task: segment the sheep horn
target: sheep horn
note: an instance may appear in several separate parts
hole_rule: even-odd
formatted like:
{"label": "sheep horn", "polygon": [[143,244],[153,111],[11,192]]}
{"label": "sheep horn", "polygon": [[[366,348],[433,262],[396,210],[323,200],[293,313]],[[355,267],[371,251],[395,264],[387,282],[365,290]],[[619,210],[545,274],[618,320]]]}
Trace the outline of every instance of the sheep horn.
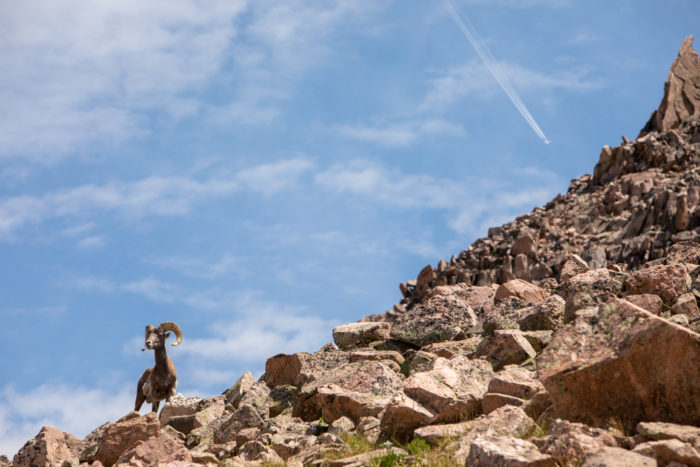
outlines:
{"label": "sheep horn", "polygon": [[182,331],[178,325],[172,322],[164,322],[159,325],[159,329],[166,331],[170,331],[176,334],[177,340],[171,346],[176,346],[180,344],[182,340]]}

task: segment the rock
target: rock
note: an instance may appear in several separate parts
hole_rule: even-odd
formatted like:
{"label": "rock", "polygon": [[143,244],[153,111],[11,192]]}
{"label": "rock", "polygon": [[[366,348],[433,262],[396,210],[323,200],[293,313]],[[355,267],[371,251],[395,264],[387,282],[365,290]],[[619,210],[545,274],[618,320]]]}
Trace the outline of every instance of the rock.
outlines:
{"label": "rock", "polygon": [[640,422],[636,429],[637,433],[649,440],[653,440],[676,439],[700,449],[700,427],[659,422]]}
{"label": "rock", "polygon": [[535,241],[530,233],[526,231],[521,231],[512,246],[510,253],[511,256],[515,257],[521,254],[528,258],[534,259],[538,259],[537,250],[537,245]]}
{"label": "rock", "polygon": [[236,408],[237,408],[241,398],[245,392],[247,392],[256,381],[252,374],[247,371],[228,389],[221,394],[225,396],[226,403],[232,404]]}
{"label": "rock", "polygon": [[579,256],[575,254],[571,254],[567,259],[563,265],[560,274],[560,283],[566,282],[573,277],[579,274],[587,272],[589,269],[588,264]]}
{"label": "rock", "polygon": [[473,423],[470,431],[469,431],[458,440],[458,445],[455,455],[456,462],[464,463],[470,453],[470,447],[473,440],[480,436],[490,435],[499,436],[510,436],[519,438],[523,438],[533,432],[536,428],[535,422],[526,415],[521,408],[513,406],[506,405],[489,414],[472,421]]}
{"label": "rock", "polygon": [[518,322],[524,315],[532,310],[531,304],[516,297],[508,297],[487,308],[486,308],[482,316],[482,320],[483,328],[486,333],[491,334],[496,330],[503,329],[518,329]]}
{"label": "rock", "polygon": [[669,265],[660,265],[638,270],[630,274],[626,281],[626,285],[629,292],[635,294],[652,293],[660,296],[664,303],[671,304],[675,302],[682,295],[691,291],[691,279],[683,265],[679,264],[673,264]]}
{"label": "rock", "polygon": [[396,372],[401,372],[401,366],[405,360],[401,353],[394,351],[386,351],[370,349],[365,350],[355,350],[350,353],[350,362],[363,361],[381,361],[386,365]]}
{"label": "rock", "polygon": [[687,316],[689,322],[694,322],[700,319],[700,311],[697,304],[695,296],[693,293],[687,293],[680,296],[670,310],[672,315],[682,314]]}
{"label": "rock", "polygon": [[502,370],[494,374],[488,386],[488,392],[508,395],[524,399],[530,399],[538,392],[544,391],[544,387],[536,377],[534,373],[524,368],[512,365],[508,365]]}
{"label": "rock", "polygon": [[520,279],[514,279],[499,286],[494,297],[495,301],[499,301],[509,297],[515,297],[527,302],[534,303],[538,303],[543,301],[550,295],[547,291],[535,285]]}
{"label": "rock", "polygon": [[598,269],[589,271],[575,276],[559,287],[559,293],[564,297],[565,301],[564,320],[567,322],[574,319],[576,311],[589,307],[605,303],[619,296],[622,292],[622,283],[611,276],[608,269]]}
{"label": "rock", "polygon": [[258,441],[250,441],[241,446],[239,453],[247,462],[254,461],[261,461],[269,465],[272,464],[280,464],[284,465],[284,460],[271,448]]}
{"label": "rock", "polygon": [[319,375],[343,365],[349,361],[349,357],[348,353],[335,350],[324,351],[313,354],[302,352],[291,354],[279,354],[271,358],[266,361],[265,372],[261,379],[267,383],[271,388],[280,385],[292,385],[300,387],[307,383],[312,381]]}
{"label": "rock", "polygon": [[488,414],[505,405],[509,405],[521,407],[525,404],[525,400],[520,398],[508,395],[495,393],[486,393],[483,397],[482,403],[483,413]]}
{"label": "rock", "polygon": [[562,321],[565,309],[565,300],[558,295],[552,295],[539,304],[521,311],[520,316],[517,321],[519,328],[524,331],[551,330],[556,330],[562,325]]}
{"label": "rock", "polygon": [[70,450],[65,441],[64,434],[58,428],[51,426],[43,426],[36,437],[28,441],[18,452],[14,457],[12,465],[19,467],[49,467],[60,466],[65,462],[71,462],[78,466],[78,459]]}
{"label": "rock", "polygon": [[644,456],[616,447],[603,447],[596,451],[588,453],[583,460],[582,467],[656,467],[656,462]]}
{"label": "rock", "polygon": [[475,419],[468,421],[450,424],[441,424],[424,426],[414,430],[414,438],[424,440],[433,446],[439,445],[444,439],[456,439],[473,429],[477,422]]}
{"label": "rock", "polygon": [[488,435],[478,437],[472,442],[470,452],[466,462],[467,465],[477,467],[481,466],[488,467],[513,467],[517,466],[528,467],[557,467],[556,463],[551,456],[540,453],[535,445],[531,442],[520,439],[507,436],[497,436]]}
{"label": "rock", "polygon": [[452,340],[457,340],[482,331],[481,323],[472,309],[466,302],[455,295],[438,295],[428,299],[425,303],[417,305],[399,317],[391,327],[391,338],[420,347],[431,343]]}
{"label": "rock", "polygon": [[439,286],[432,289],[426,294],[426,299],[439,295],[452,295],[472,308],[479,317],[484,308],[492,304],[497,286],[493,285],[485,286],[473,286],[463,283],[446,286]]}
{"label": "rock", "polygon": [[145,440],[140,441],[120,456],[115,465],[117,467],[125,467],[135,465],[159,465],[162,463],[167,463],[179,461],[187,462],[192,460],[190,453],[182,441],[175,437],[170,435],[158,435]]}
{"label": "rock", "polygon": [[373,460],[380,459],[392,454],[400,458],[408,456],[408,453],[400,448],[391,447],[389,448],[384,448],[371,451],[344,458],[334,460],[329,463],[330,467],[356,466],[369,465],[374,465]]}
{"label": "rock", "polygon": [[436,414],[405,394],[401,393],[396,395],[392,398],[391,402],[382,413],[380,427],[381,433],[384,438],[405,441],[409,440],[413,431],[430,423],[434,418]]}
{"label": "rock", "polygon": [[419,300],[422,300],[430,287],[437,276],[435,271],[431,265],[426,265],[420,272],[416,280],[415,290],[415,294]]}
{"label": "rock", "polygon": [[580,423],[572,423],[565,420],[555,419],[549,427],[548,436],[541,441],[540,448],[542,452],[550,455],[563,466],[573,466],[580,465],[587,452],[595,452],[605,447],[616,447],[617,443],[615,438],[609,433],[603,429],[590,427]]}
{"label": "rock", "polygon": [[137,412],[133,412],[115,423],[108,426],[99,445],[95,459],[101,462],[105,467],[109,467],[115,463],[123,453],[140,441],[144,441],[151,437],[158,435],[161,427],[160,423],[155,413],[151,412],[144,416],[139,416]]}
{"label": "rock", "polygon": [[693,37],[692,35],[683,40],[678,56],[673,63],[665,84],[663,98],[658,109],[653,112],[649,120],[641,132],[640,136],[656,131],[663,132],[676,128],[683,122],[698,116],[700,112],[700,67],[700,60],[696,51],[692,49]]}
{"label": "rock", "polygon": [[526,401],[522,408],[528,416],[535,420],[542,426],[546,420],[540,418],[549,409],[553,406],[549,394],[545,391],[541,391],[537,393],[530,399]]}
{"label": "rock", "polygon": [[355,426],[353,422],[348,417],[342,416],[331,423],[327,432],[337,435],[344,433],[347,433],[354,430]]}
{"label": "rock", "polygon": [[421,348],[421,351],[433,354],[449,359],[456,355],[461,354],[468,356],[473,355],[480,342],[483,337],[472,337],[458,341],[449,341],[429,344]]}
{"label": "rock", "polygon": [[496,330],[492,336],[488,336],[483,339],[479,345],[475,354],[476,358],[483,357],[493,365],[493,369],[497,371],[506,365],[513,364],[518,364],[535,357],[536,353],[532,346],[519,330]]}
{"label": "rock", "polygon": [[334,328],[332,333],[334,341],[339,348],[344,349],[352,347],[362,347],[374,341],[387,339],[389,335],[391,324],[387,322],[358,322],[342,325]]}
{"label": "rock", "polygon": [[549,330],[542,330],[540,331],[521,331],[522,336],[530,343],[534,350],[538,353],[542,351],[551,341],[553,335],[553,331]]}
{"label": "rock", "polygon": [[700,451],[685,443],[676,439],[667,439],[658,441],[652,441],[640,444],[634,447],[633,452],[654,459],[657,465],[665,466],[673,462],[691,467],[700,467]]}
{"label": "rock", "polygon": [[374,417],[361,417],[356,426],[356,430],[359,434],[363,436],[372,444],[376,443],[379,437],[381,429],[380,426],[381,422],[378,418]]}
{"label": "rock", "polygon": [[597,313],[579,316],[575,322],[559,330],[548,347],[537,358],[538,376],[550,394],[556,411],[564,418],[593,425],[603,425],[613,418],[632,430],[641,420],[654,420],[693,425],[700,424],[700,354],[700,335],[654,315],[624,300],[618,300],[601,306]]}
{"label": "rock", "polygon": [[405,380],[403,384],[404,393],[418,402],[434,414],[430,422],[453,422],[482,412],[481,402],[493,373],[489,363],[482,360],[471,360],[463,356],[458,356],[451,360],[440,357],[434,361],[430,371],[415,373]]}
{"label": "rock", "polygon": [[626,300],[635,305],[646,310],[647,311],[656,315],[660,315],[663,310],[663,302],[659,296],[654,294],[638,294],[636,295],[628,295],[624,297]]}
{"label": "rock", "polygon": [[244,405],[248,405],[256,409],[261,418],[265,419],[269,417],[269,402],[271,391],[267,384],[262,381],[257,381],[244,393],[239,402],[239,408]]}
{"label": "rock", "polygon": [[347,416],[354,420],[367,416],[377,416],[390,402],[393,396],[401,390],[402,382],[395,372],[381,362],[369,361],[361,361],[353,363],[349,363],[332,371],[319,375],[319,379],[305,385],[300,392],[293,407],[293,415],[307,421],[316,420],[322,416],[324,420],[329,423],[342,416]]}
{"label": "rock", "polygon": [[424,350],[419,350],[412,355],[406,362],[403,368],[403,373],[407,376],[409,376],[416,373],[430,370],[434,362],[439,357],[435,354],[422,351]]}
{"label": "rock", "polygon": [[191,415],[197,412],[199,404],[203,399],[200,397],[188,397],[178,393],[177,393],[170,398],[161,411],[159,418],[161,424],[165,425],[170,417],[186,415]]}

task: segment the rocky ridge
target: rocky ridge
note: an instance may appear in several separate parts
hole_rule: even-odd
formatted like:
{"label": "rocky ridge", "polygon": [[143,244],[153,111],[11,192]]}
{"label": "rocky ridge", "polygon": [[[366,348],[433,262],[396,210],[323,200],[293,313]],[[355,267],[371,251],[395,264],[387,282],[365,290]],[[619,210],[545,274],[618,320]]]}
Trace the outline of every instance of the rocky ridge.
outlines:
{"label": "rocky ridge", "polygon": [[[687,38],[670,70],[662,102],[636,140],[603,149],[593,174],[573,180],[566,194],[490,232],[456,257],[424,268],[415,280],[401,284],[402,300],[390,311],[333,329],[333,341],[314,353],[279,354],[267,360],[265,374],[257,381],[248,372],[220,396],[205,398],[175,396],[159,415],[132,413],[98,428],[82,440],[47,425],[14,456],[13,462],[0,456],[0,466],[114,466],[348,465],[396,465],[448,464],[522,466],[700,465],[700,154],[700,59]],[[426,458],[429,445],[443,457]]]}

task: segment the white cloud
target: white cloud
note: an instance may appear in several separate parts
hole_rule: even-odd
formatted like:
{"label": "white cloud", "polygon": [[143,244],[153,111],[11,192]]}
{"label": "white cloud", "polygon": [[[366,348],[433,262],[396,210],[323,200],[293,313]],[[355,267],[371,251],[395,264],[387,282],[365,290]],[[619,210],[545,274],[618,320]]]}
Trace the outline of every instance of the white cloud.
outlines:
{"label": "white cloud", "polygon": [[494,7],[504,7],[520,9],[522,8],[543,7],[558,8],[572,6],[572,0],[457,0],[461,4],[470,5],[474,6],[483,5]]}
{"label": "white cloud", "polygon": [[153,257],[146,260],[148,263],[172,270],[189,277],[210,279],[225,276],[238,271],[239,262],[235,257],[228,253],[223,253],[219,259],[211,261],[206,261],[200,258],[189,258],[172,256],[170,257]]}
{"label": "white cloud", "polygon": [[[112,182],[102,185],[91,184],[58,191],[40,196],[19,196],[0,201],[0,237],[9,238],[26,225],[36,225],[54,218],[83,218],[102,213],[115,213],[126,219],[139,219],[152,216],[183,216],[189,213],[193,207],[209,199],[219,198],[232,195],[242,190],[246,190],[264,195],[272,195],[295,186],[302,175],[313,168],[313,163],[302,157],[257,166],[223,177],[200,180],[193,177],[153,176],[132,182]],[[98,238],[93,238],[90,242],[97,247]],[[90,221],[84,225],[93,226]]]}
{"label": "white cloud", "polygon": [[464,136],[466,133],[462,127],[444,120],[436,119],[423,121],[403,123],[399,124],[392,124],[385,126],[356,126],[344,125],[336,127],[337,131],[346,136],[357,140],[371,142],[387,146],[395,146],[400,147],[409,146],[427,137],[441,135]]}
{"label": "white cloud", "polygon": [[100,2],[29,0],[5,5],[0,20],[0,51],[6,71],[0,78],[0,104],[6,111],[0,114],[0,156],[28,156],[43,160],[57,158],[93,140],[119,140],[148,132],[147,112],[163,112],[175,119],[196,112],[200,104],[187,95],[201,88],[221,67],[234,34],[234,20],[245,8],[245,1],[175,0]]}
{"label": "white cloud", "polygon": [[126,414],[133,408],[134,398],[134,389],[131,384],[126,385],[120,383],[111,387],[90,388],[48,383],[26,391],[18,391],[11,385],[4,386],[0,391],[0,452],[12,457],[27,441],[37,435],[42,426],[50,425],[82,438],[107,421],[115,421]]}
{"label": "white cloud", "polygon": [[103,247],[105,242],[103,236],[98,235],[94,236],[86,237],[80,240],[76,245],[77,248],[82,249],[97,249]]}
{"label": "white cloud", "polygon": [[[485,65],[472,61],[465,64],[448,70],[438,77],[431,80],[428,93],[420,106],[421,110],[441,109],[449,106],[468,96],[491,97],[498,91],[498,85],[493,79]],[[519,90],[530,90],[563,89],[571,91],[584,91],[600,88],[604,83],[600,80],[587,78],[588,70],[584,69],[578,69],[545,73],[529,69],[516,64],[501,62],[497,64]]]}

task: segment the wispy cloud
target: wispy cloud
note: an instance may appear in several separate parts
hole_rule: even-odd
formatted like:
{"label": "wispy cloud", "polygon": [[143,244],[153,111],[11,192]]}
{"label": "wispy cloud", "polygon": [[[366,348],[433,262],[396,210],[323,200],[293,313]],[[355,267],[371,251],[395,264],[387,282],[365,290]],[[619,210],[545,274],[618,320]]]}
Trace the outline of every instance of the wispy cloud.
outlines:
{"label": "wispy cloud", "polygon": [[173,256],[167,257],[153,257],[146,259],[146,262],[152,264],[175,271],[186,276],[197,278],[211,279],[228,275],[236,271],[238,266],[240,266],[239,262],[234,256],[229,253],[223,253],[219,259],[208,261],[201,258],[194,257],[190,258]]}
{"label": "wispy cloud", "polygon": [[375,143],[386,146],[402,147],[409,146],[429,137],[449,135],[456,136],[463,136],[467,134],[464,128],[459,125],[440,119],[428,119],[428,120],[385,125],[365,126],[366,125],[355,126],[347,125],[337,126],[336,129],[340,134],[353,139]]}
{"label": "wispy cloud", "polygon": [[[116,213],[125,219],[137,219],[153,216],[182,216],[188,214],[194,206],[206,200],[228,196],[244,190],[268,196],[295,186],[302,175],[312,169],[314,164],[306,158],[297,158],[256,166],[225,176],[206,179],[177,176],[153,176],[132,182],[112,182],[101,185],[91,184],[53,192],[40,196],[21,196],[8,198],[0,202],[0,237],[8,238],[27,225],[38,224],[53,218],[73,218],[84,219],[99,213]],[[84,225],[92,225],[91,220]]]}
{"label": "wispy cloud", "polygon": [[[497,85],[490,76],[486,65],[471,61],[463,65],[448,70],[440,76],[431,80],[429,90],[420,107],[423,110],[443,109],[458,102],[462,99],[469,96],[489,97],[494,95],[497,90]],[[516,64],[499,62],[498,67],[510,77],[515,87],[522,91],[537,89],[562,89],[572,91],[586,91],[600,88],[605,84],[602,80],[588,77],[589,70],[582,68],[578,69],[546,73],[526,68]]]}
{"label": "wispy cloud", "polygon": [[554,8],[567,7],[572,5],[572,0],[459,0],[460,4],[479,6],[502,7],[519,9],[537,7],[545,7]]}
{"label": "wispy cloud", "polygon": [[134,389],[131,384],[119,384],[106,388],[71,386],[63,384],[47,384],[25,391],[20,391],[10,384],[0,388],[0,452],[10,457],[20,449],[26,441],[37,435],[43,425],[52,425],[81,438],[108,420],[115,421],[128,413],[133,406]]}

